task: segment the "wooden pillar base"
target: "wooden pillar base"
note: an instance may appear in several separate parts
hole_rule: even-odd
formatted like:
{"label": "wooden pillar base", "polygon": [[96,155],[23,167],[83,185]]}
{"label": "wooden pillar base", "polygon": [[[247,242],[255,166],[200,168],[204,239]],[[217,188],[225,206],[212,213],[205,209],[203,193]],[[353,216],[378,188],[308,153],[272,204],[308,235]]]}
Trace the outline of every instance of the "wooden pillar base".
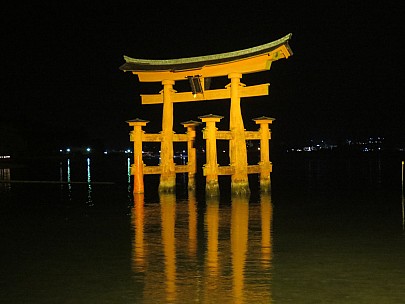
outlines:
{"label": "wooden pillar base", "polygon": [[233,194],[238,195],[248,195],[250,194],[250,190],[248,181],[232,181],[231,186],[232,195]]}
{"label": "wooden pillar base", "polygon": [[214,180],[210,180],[212,181],[207,181],[206,186],[206,196],[211,197],[218,196],[219,194],[219,186],[218,181]]}
{"label": "wooden pillar base", "polygon": [[196,186],[195,178],[194,175],[189,173],[188,178],[188,190],[193,191],[195,190]]}
{"label": "wooden pillar base", "polygon": [[260,177],[260,191],[265,193],[270,192],[271,188],[271,180],[269,175],[265,175],[267,176]]}
{"label": "wooden pillar base", "polygon": [[176,183],[175,176],[171,178],[169,178],[161,179],[159,185],[159,192],[162,193],[174,193],[176,188]]}
{"label": "wooden pillar base", "polygon": [[143,177],[144,179],[143,172],[143,164],[142,157],[137,157],[136,156],[134,165],[131,167],[132,173],[134,177],[133,193],[144,193],[144,182]]}
{"label": "wooden pillar base", "polygon": [[135,170],[133,171],[137,172],[134,174],[133,193],[137,194],[144,193],[144,187],[143,178],[143,174],[138,173],[139,169],[135,167]]}

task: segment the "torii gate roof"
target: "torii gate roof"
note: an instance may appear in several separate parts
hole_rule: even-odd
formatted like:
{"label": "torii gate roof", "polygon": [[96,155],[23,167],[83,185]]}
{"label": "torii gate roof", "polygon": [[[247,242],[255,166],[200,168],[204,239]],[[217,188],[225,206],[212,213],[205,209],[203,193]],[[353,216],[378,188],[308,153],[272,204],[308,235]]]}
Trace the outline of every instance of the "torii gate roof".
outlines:
{"label": "torii gate roof", "polygon": [[[134,74],[138,75],[140,81],[160,81],[164,79],[180,80],[186,78],[187,76],[200,75],[204,77],[211,77],[227,75],[231,72],[246,73],[257,72],[270,69],[270,62],[283,58],[287,58],[293,54],[288,44],[292,34],[289,34],[277,40],[258,46],[242,50],[212,55],[175,59],[154,60],[144,59],[137,59],[126,56],[124,56],[125,63],[119,68],[124,71],[130,71]],[[238,69],[234,63],[244,62],[244,68]]]}

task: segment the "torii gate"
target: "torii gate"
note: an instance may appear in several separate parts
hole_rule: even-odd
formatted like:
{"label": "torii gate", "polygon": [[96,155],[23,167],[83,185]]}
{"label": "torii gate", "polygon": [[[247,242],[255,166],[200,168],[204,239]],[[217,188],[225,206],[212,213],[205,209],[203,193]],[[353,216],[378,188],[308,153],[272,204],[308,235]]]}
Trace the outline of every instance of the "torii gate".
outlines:
{"label": "torii gate", "polygon": [[[230,112],[230,144],[229,148],[232,186],[232,191],[238,193],[249,192],[246,141],[245,131],[241,112],[240,101],[241,97],[248,97],[268,95],[269,83],[250,86],[243,85],[240,81],[243,74],[254,73],[269,70],[272,62],[293,55],[288,43],[291,37],[291,33],[282,38],[272,42],[248,49],[213,55],[177,59],[159,60],[136,59],[124,56],[126,62],[119,68],[124,71],[129,71],[138,76],[140,82],[160,82],[164,86],[160,94],[146,95],[141,94],[142,104],[156,104],[163,103],[163,111],[161,140],[160,191],[169,192],[173,191],[175,187],[175,167],[173,157],[173,103],[180,102],[188,102],[208,100],[231,99]],[[204,78],[227,76],[231,82],[223,89],[217,89],[209,90],[204,87]],[[189,79],[192,92],[176,92],[173,88],[175,82]]]}

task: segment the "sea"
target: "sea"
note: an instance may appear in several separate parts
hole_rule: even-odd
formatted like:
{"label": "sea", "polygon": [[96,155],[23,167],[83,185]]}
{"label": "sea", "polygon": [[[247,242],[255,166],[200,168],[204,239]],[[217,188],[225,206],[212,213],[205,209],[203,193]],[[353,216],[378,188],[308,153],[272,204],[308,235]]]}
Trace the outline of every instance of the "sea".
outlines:
{"label": "sea", "polygon": [[370,153],[355,156],[296,153],[273,161],[270,189],[260,189],[257,175],[249,176],[251,194],[246,196],[235,196],[230,193],[230,176],[219,176],[220,196],[206,197],[204,177],[199,172],[195,191],[187,190],[187,174],[178,174],[175,194],[158,193],[159,175],[145,175],[145,194],[133,194],[133,179],[130,174],[131,157],[127,155],[86,156],[28,159],[0,164],[0,303],[226,303],[405,303],[405,233],[402,159],[398,156]]}

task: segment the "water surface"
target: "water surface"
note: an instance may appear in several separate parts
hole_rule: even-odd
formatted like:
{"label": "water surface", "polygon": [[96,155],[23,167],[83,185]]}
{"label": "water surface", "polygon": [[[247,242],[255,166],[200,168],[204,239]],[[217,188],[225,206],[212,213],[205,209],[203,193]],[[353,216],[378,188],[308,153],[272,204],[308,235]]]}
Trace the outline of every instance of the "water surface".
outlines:
{"label": "water surface", "polygon": [[366,158],[358,160],[293,159],[276,165],[272,177],[272,190],[268,193],[260,193],[255,176],[251,177],[251,195],[247,197],[232,197],[229,193],[229,180],[221,177],[221,197],[205,199],[201,178],[196,192],[187,192],[184,176],[178,176],[179,185],[175,195],[159,195],[157,191],[158,179],[152,176],[146,177],[146,195],[132,195],[127,158],[105,159],[85,158],[34,161],[19,167],[1,169],[1,178],[10,180],[59,181],[64,183],[0,183],[1,254],[0,302],[9,303],[403,303],[405,298],[405,241],[400,163],[391,159]]}

